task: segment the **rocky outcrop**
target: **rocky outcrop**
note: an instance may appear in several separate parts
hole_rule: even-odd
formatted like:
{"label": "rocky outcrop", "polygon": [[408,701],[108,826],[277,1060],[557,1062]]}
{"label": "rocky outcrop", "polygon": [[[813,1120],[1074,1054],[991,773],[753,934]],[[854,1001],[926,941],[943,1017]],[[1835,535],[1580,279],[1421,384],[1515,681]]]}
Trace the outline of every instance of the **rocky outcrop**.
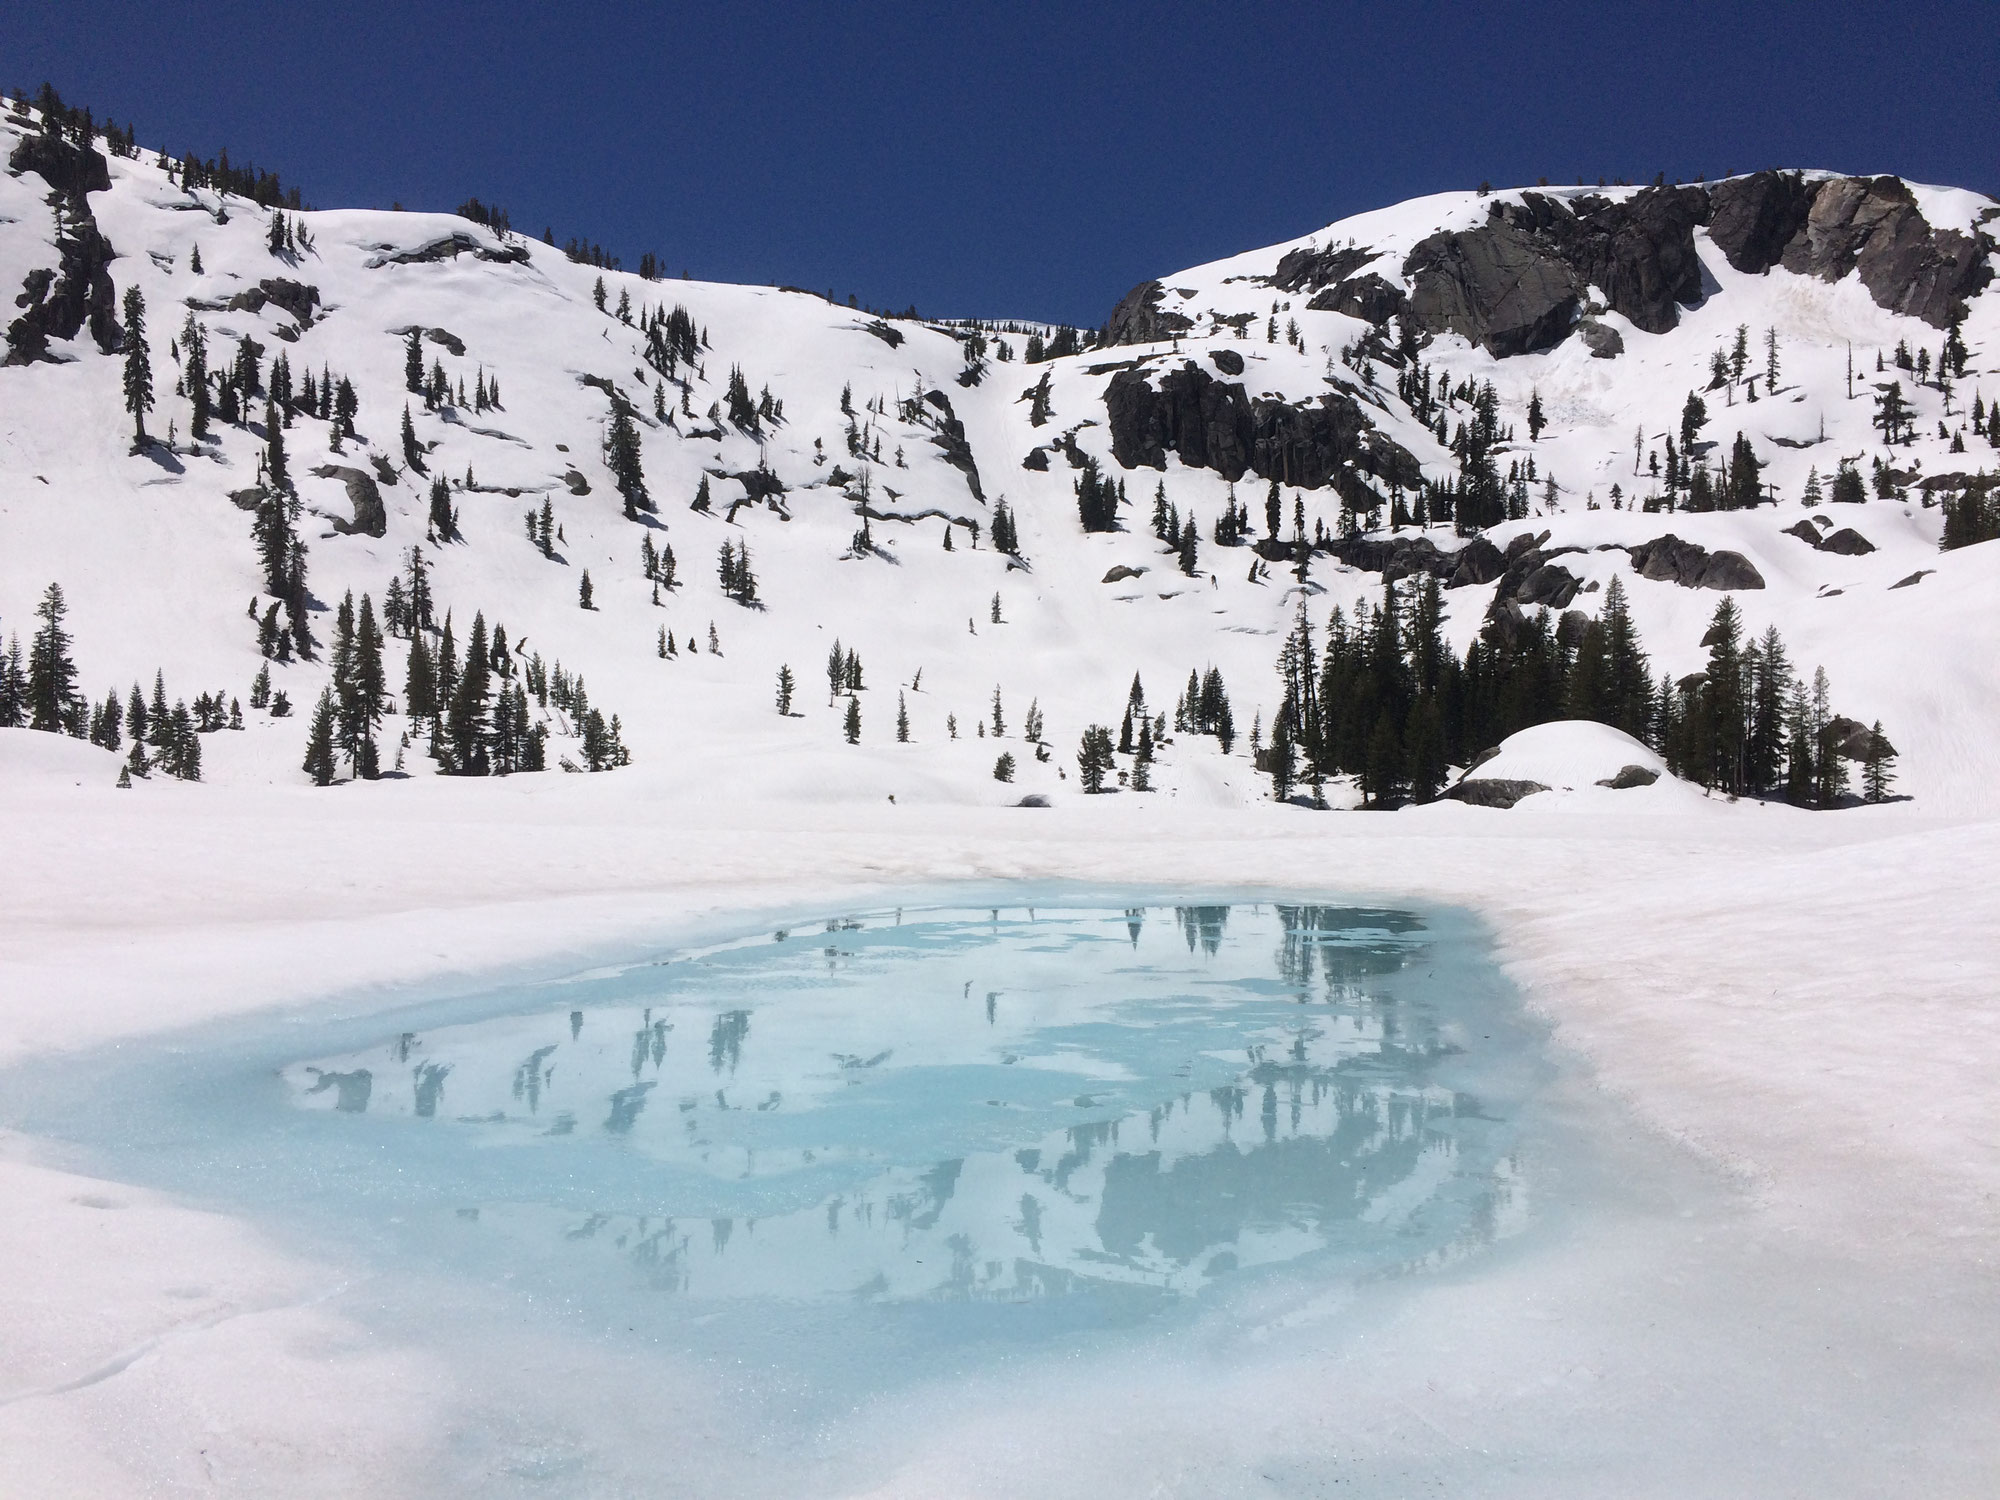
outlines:
{"label": "rocky outcrop", "polygon": [[1651,785],[1658,781],[1660,773],[1654,769],[1634,764],[1629,764],[1621,768],[1613,777],[1598,780],[1595,785],[1615,790],[1633,789]]}
{"label": "rocky outcrop", "polygon": [[1404,312],[1409,300],[1402,289],[1373,271],[1343,281],[1316,294],[1308,304],[1309,309],[1341,313],[1380,326]]}
{"label": "rocky outcrop", "polygon": [[1624,352],[1623,336],[1616,328],[1586,316],[1578,325],[1578,335],[1594,358],[1614,358]]}
{"label": "rocky outcrop", "polygon": [[1993,273],[1986,261],[1993,244],[1983,234],[1975,238],[1951,229],[1935,229],[1924,219],[1908,184],[1894,175],[1869,178],[1833,178],[1816,184],[1806,221],[1785,245],[1780,262],[1786,270],[1835,282],[1853,270],[1879,306],[1943,328],[1962,310],[1965,299],[1986,287]]}
{"label": "rocky outcrop", "polygon": [[33,172],[41,176],[53,190],[79,203],[88,193],[109,190],[110,182],[107,159],[95,150],[81,147],[66,138],[40,133],[23,136],[9,155],[8,167],[15,173]]}
{"label": "rocky outcrop", "polygon": [[1692,231],[1708,217],[1708,199],[1699,189],[1653,187],[1617,203],[1593,194],[1568,202],[1530,191],[1519,202],[1495,202],[1484,227],[1432,235],[1413,248],[1402,269],[1411,286],[1409,314],[1425,333],[1455,332],[1500,357],[1551,347],[1565,338],[1579,320],[1584,287],[1599,287],[1610,307],[1647,332],[1664,333],[1677,325],[1680,307],[1697,304],[1703,291]]}
{"label": "rocky outcrop", "polygon": [[1194,327],[1192,320],[1178,313],[1162,311],[1159,306],[1165,294],[1164,284],[1156,280],[1142,283],[1127,293],[1114,309],[1099,336],[1099,345],[1104,347],[1165,341]]}
{"label": "rocky outcrop", "polygon": [[1863,556],[1877,550],[1873,544],[1852,528],[1842,528],[1826,536],[1819,544],[1819,550],[1841,556]]}
{"label": "rocky outcrop", "polygon": [[454,231],[411,248],[401,248],[391,245],[369,246],[372,252],[363,264],[367,269],[377,269],[390,265],[438,262],[468,253],[483,261],[506,263],[527,263],[531,255],[523,244],[488,245],[467,231]]}
{"label": "rocky outcrop", "polygon": [[1363,267],[1379,258],[1379,252],[1369,248],[1350,246],[1322,248],[1307,246],[1291,250],[1281,257],[1268,283],[1276,289],[1284,292],[1314,291],[1348,279]]}
{"label": "rocky outcrop", "polygon": [[1872,728],[1848,717],[1835,715],[1828,723],[1828,732],[1835,752],[1843,758],[1858,762],[1866,762],[1877,749],[1884,757],[1895,757],[1898,753],[1893,745],[1885,736],[1877,734]]}
{"label": "rocky outcrop", "polygon": [[1796,172],[1762,171],[1747,177],[1729,179],[1710,188],[1709,235],[1734,270],[1757,275],[1779,263],[1788,245],[1805,227],[1819,186]]}
{"label": "rocky outcrop", "polygon": [[259,312],[267,305],[275,305],[292,316],[303,327],[310,327],[314,319],[314,310],[320,305],[320,294],[317,287],[282,278],[269,278],[234,296],[224,305],[226,310]]}
{"label": "rocky outcrop", "polygon": [[1505,573],[1506,559],[1497,546],[1484,537],[1476,537],[1456,554],[1452,573],[1446,583],[1449,588],[1486,584],[1495,581]]}
{"label": "rocky outcrop", "polygon": [[935,423],[937,430],[931,439],[932,444],[940,449],[945,462],[960,470],[974,499],[983,502],[984,497],[979,474],[963,425],[956,417],[948,396],[940,390],[934,389],[925,393],[922,400],[940,413]]}
{"label": "rocky outcrop", "polygon": [[1428,333],[1454,332],[1500,358],[1552,347],[1568,335],[1580,311],[1580,288],[1571,269],[1560,260],[1549,255],[1531,234],[1502,219],[1479,230],[1434,235],[1417,245],[1406,262],[1404,271],[1411,279],[1410,313],[1418,328]]}
{"label": "rocky outcrop", "polygon": [[351,522],[337,518],[330,519],[334,529],[344,534],[364,534],[378,539],[386,534],[386,511],[380,491],[374,478],[363,471],[349,467],[329,464],[316,467],[310,471],[315,477],[340,479],[344,484],[354,512]]}
{"label": "rocky outcrop", "polygon": [[1341,393],[1331,393],[1299,405],[1268,397],[1250,398],[1241,384],[1222,381],[1190,361],[1161,375],[1156,388],[1144,370],[1118,371],[1107,385],[1105,399],[1115,459],[1123,467],[1165,468],[1167,454],[1176,453],[1187,466],[1211,469],[1233,482],[1248,473],[1300,488],[1315,489],[1332,484],[1373,504],[1380,503],[1365,481],[1375,479],[1413,489],[1421,483],[1421,468],[1411,454],[1375,429],[1357,401]]}
{"label": "rocky outcrop", "polygon": [[1501,809],[1511,808],[1527,796],[1548,791],[1549,787],[1539,782],[1498,778],[1480,778],[1461,781],[1441,794],[1444,798],[1459,801],[1472,806]]}
{"label": "rocky outcrop", "polygon": [[1143,575],[1146,569],[1120,564],[1109,569],[1101,581],[1105,584],[1112,584],[1137,578]]}
{"label": "rocky outcrop", "polygon": [[1683,587],[1725,590],[1764,589],[1764,580],[1747,558],[1735,551],[1721,550],[1711,553],[1702,547],[1669,534],[1631,547],[1629,554],[1634,570],[1647,579],[1671,582]]}
{"label": "rocky outcrop", "polygon": [[1211,350],[1209,357],[1211,361],[1220,372],[1227,375],[1241,375],[1245,368],[1245,362],[1240,352],[1226,348]]}
{"label": "rocky outcrop", "polygon": [[56,243],[57,267],[30,270],[15,304],[24,311],[7,326],[7,354],[0,364],[21,365],[51,358],[50,341],[72,339],[87,326],[100,351],[111,353],[120,346],[115,293],[108,268],[116,253],[98,229],[86,195],[109,187],[108,164],[99,153],[46,134],[24,136],[9,156],[9,167],[16,172],[32,171],[44,177],[62,210]]}

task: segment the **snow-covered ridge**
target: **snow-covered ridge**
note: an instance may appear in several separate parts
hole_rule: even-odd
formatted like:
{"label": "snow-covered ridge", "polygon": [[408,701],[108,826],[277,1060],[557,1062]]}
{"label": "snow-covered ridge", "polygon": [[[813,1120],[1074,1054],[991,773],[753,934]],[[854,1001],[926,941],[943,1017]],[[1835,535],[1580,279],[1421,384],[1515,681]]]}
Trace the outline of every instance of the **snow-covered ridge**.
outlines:
{"label": "snow-covered ridge", "polygon": [[[1505,358],[1447,327],[1399,355],[1400,323],[1309,304],[1370,274],[1407,300],[1422,292],[1404,266],[1423,244],[1511,223],[1532,238],[1599,202],[1626,211],[1650,189],[1439,194],[1332,224],[1313,236],[1161,278],[1155,310],[1186,320],[1155,339],[1027,364],[1027,337],[872,316],[802,292],[606,273],[455,216],[339,210],[286,215],[306,238],[273,253],[270,213],[240,198],[179,186],[172,166],[144,156],[105,160],[105,186],[86,192],[113,291],[144,296],[156,399],[139,449],[123,404],[123,358],[82,330],[0,375],[0,628],[28,639],[45,585],[63,584],[82,689],[95,703],[163,674],[171,697],[244,700],[264,663],[254,619],[271,607],[243,496],[260,482],[263,404],[194,445],[179,377],[183,327],[198,324],[216,371],[249,339],[301,378],[348,380],[359,401],[355,436],[334,450],[332,423],[302,413],[285,432],[320,642],[344,594],[383,596],[421,548],[440,616],[504,625],[515,656],[582,673],[647,776],[765,800],[1003,801],[1074,794],[1083,728],[1118,723],[1136,672],[1154,713],[1167,713],[1191,671],[1219,670],[1235,703],[1236,743],[1172,731],[1152,776],[1164,798],[1227,806],[1270,795],[1247,740],[1278,708],[1277,651],[1302,602],[1315,623],[1381,593],[1379,563],[1326,549],[1302,582],[1279,559],[1212,544],[1211,528],[1233,501],[1250,514],[1249,543],[1266,543],[1265,476],[1285,477],[1282,530],[1338,537],[1368,496],[1453,480],[1459,459],[1396,387],[1413,363],[1454,387],[1493,386],[1503,467],[1536,464],[1525,516],[1490,529],[1498,549],[1531,532],[1578,589],[1553,610],[1591,610],[1618,576],[1657,673],[1696,672],[1716,592],[1640,574],[1628,549],[1667,534],[1748,560],[1765,587],[1737,595],[1749,636],[1776,624],[1801,666],[1825,665],[1846,714],[1884,722],[1901,753],[1902,786],[1930,809],[1988,807],[2000,749],[1983,716],[1994,691],[1991,545],[1940,554],[1936,477],[1993,467],[1969,408],[1997,394],[1994,293],[1965,296],[1966,373],[1951,394],[1876,362],[1902,345],[1935,356],[1944,333],[1847,275],[1738,267],[1717,239],[1713,212],[1688,228],[1698,292],[1657,332],[1618,309],[1616,287],[1554,286],[1561,336]],[[1361,450],[1331,449],[1326,475],[1286,468],[1306,437],[1193,462],[1184,440],[1122,452],[1112,387],[1154,390],[1191,365],[1260,423],[1345,403],[1364,434]],[[1695,515],[1635,511],[1690,391],[1704,392],[1717,456],[1742,432],[1777,505]],[[1881,455],[1872,386],[1894,373],[1914,413],[1914,440],[1893,451],[1902,497],[1831,509],[1874,550],[1830,553],[1794,535],[1809,477]],[[323,655],[269,668],[297,713],[205,736],[207,783],[302,782],[306,715],[330,671]],[[25,161],[0,181],[0,286],[21,287],[64,264],[51,181]],[[1991,259],[1990,200],[1954,189],[1909,187],[1912,212]],[[615,398],[629,407],[652,511],[628,521],[605,446]],[[1074,486],[1087,459],[1127,487],[1119,530],[1084,533]],[[1445,640],[1461,652],[1481,630],[1504,579],[1446,589]],[[1155,486],[1200,532],[1192,574],[1148,530]],[[649,325],[678,307],[701,339],[692,360],[660,365]],[[1772,330],[1780,375],[1709,387],[1741,327],[1759,377]],[[450,392],[430,405],[405,387],[411,329]],[[716,563],[723,546],[748,548],[756,607],[729,598]],[[835,638],[863,667],[860,693],[822,691]],[[737,368],[747,396],[777,403],[753,423],[731,420],[726,393]],[[443,477],[460,540],[434,539],[430,488]],[[1373,257],[1316,286],[1314,258],[1353,246]],[[641,540],[675,555],[672,587],[644,576]],[[0,119],[0,155],[19,158],[36,129]],[[1020,735],[1031,703],[1045,723],[1046,761]],[[1019,534],[1015,557],[993,550],[1002,504]],[[780,666],[798,683],[789,717],[772,707]],[[523,523],[547,505],[555,531],[545,551]],[[386,681],[401,695],[406,645],[390,641]],[[431,774],[420,733],[402,757],[407,775]],[[409,465],[400,430],[406,405],[423,472]],[[1423,534],[1444,554],[1464,540],[1436,524]],[[1815,202],[1848,179],[1808,173]],[[409,723],[387,717],[385,767]],[[848,703],[859,703],[860,744],[847,743]],[[1000,753],[1015,756],[1014,782],[994,780]],[[1528,440],[1531,401],[1547,426]]]}

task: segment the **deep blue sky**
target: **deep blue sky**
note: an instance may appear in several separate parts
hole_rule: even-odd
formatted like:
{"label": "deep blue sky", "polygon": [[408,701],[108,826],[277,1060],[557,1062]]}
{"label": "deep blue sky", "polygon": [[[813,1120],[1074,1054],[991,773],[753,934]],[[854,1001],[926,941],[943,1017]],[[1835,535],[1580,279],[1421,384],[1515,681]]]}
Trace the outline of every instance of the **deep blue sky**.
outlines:
{"label": "deep blue sky", "polygon": [[1478,4],[1019,4],[575,3],[160,4],[93,0],[10,0],[0,24],[0,85],[34,87],[46,76],[71,101],[137,124],[142,145],[253,159],[298,184],[313,205],[452,208],[470,194],[508,206],[517,229],[598,240],[632,267],[647,248],[702,278],[786,282],[928,313],[1038,316],[1095,324],[1135,281],[1317,228],[1332,218],[1421,193],[1478,184],[1712,175],[1781,164],[1886,172],[2000,192],[2000,3]]}

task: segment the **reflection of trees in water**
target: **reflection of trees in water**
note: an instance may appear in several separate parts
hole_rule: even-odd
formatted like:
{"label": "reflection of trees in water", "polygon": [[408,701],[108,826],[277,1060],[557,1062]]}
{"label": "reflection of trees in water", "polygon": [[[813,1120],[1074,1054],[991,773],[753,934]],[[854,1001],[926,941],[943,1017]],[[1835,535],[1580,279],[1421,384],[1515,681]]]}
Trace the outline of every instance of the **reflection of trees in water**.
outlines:
{"label": "reflection of trees in water", "polygon": [[1356,933],[1385,933],[1394,938],[1424,930],[1421,921],[1409,912],[1377,908],[1277,905],[1282,928],[1276,963],[1280,981],[1298,992],[1302,1000],[1313,987],[1316,967],[1330,997],[1355,995],[1367,981],[1400,971],[1406,964],[1414,947],[1404,942],[1357,940]]}
{"label": "reflection of trees in water", "polygon": [[434,1117],[443,1092],[444,1081],[451,1069],[449,1064],[423,1063],[414,1070],[414,1113],[420,1117]]}
{"label": "reflection of trees in water", "polygon": [[746,1010],[734,1010],[718,1014],[713,1024],[710,1039],[709,1056],[712,1069],[719,1073],[726,1064],[731,1072],[735,1072],[740,1062],[742,1049],[750,1027],[751,1013]]}
{"label": "reflection of trees in water", "polygon": [[557,1044],[551,1044],[538,1049],[516,1067],[512,1084],[512,1094],[515,1099],[526,1103],[531,1114],[537,1113],[542,1090],[553,1072],[552,1068],[545,1070],[542,1064],[559,1049]]}
{"label": "reflection of trees in water", "polygon": [[1176,907],[1176,915],[1182,928],[1189,951],[1193,953],[1198,945],[1208,956],[1213,957],[1219,949],[1230,908],[1223,906]]}

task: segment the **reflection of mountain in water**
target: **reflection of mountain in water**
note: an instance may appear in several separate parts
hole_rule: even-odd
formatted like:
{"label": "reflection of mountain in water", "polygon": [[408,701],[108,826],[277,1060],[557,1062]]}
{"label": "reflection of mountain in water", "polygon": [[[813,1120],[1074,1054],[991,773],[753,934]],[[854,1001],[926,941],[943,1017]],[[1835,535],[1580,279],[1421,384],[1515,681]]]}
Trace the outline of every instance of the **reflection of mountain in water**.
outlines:
{"label": "reflection of mountain in water", "polygon": [[[1368,908],[1196,906],[1149,930],[1139,909],[1011,925],[986,921],[886,943],[861,923],[840,924],[851,950],[833,973],[799,944],[687,973],[690,982],[642,1007],[514,1016],[396,1042],[380,1053],[287,1070],[301,1105],[429,1119],[484,1141],[540,1141],[566,1154],[588,1145],[573,1182],[601,1172],[609,1202],[655,1196],[673,1214],[585,1213],[527,1201],[481,1204],[480,1229],[621,1259],[659,1289],[703,1299],[769,1297],[1011,1301],[1095,1289],[1145,1297],[1191,1293],[1222,1273],[1328,1252],[1407,1256],[1457,1236],[1478,1237],[1507,1173],[1491,1118],[1429,1077],[1443,1054],[1436,999],[1406,985],[1392,1001],[1373,987],[1403,980],[1423,927],[1407,914]],[[409,1078],[409,1093],[373,1088],[367,1062]]]}

